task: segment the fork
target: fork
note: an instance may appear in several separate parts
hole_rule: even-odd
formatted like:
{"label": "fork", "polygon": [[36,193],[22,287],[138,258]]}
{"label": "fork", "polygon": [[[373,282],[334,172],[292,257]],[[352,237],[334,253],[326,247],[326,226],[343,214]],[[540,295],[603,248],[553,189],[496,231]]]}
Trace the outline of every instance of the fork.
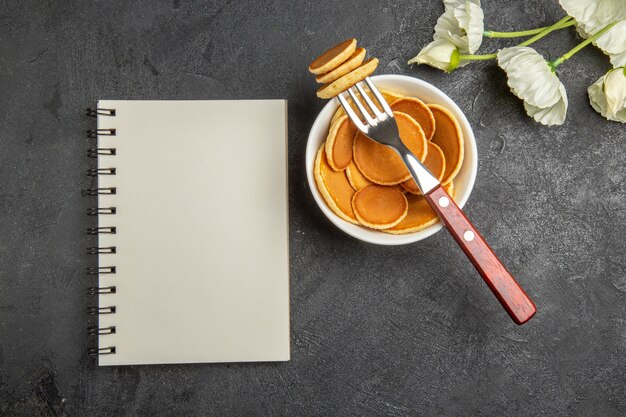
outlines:
{"label": "fork", "polygon": [[[393,149],[403,160],[424,197],[469,259],[514,322],[520,325],[528,321],[536,313],[536,306],[505,267],[484,239],[445,190],[440,183],[405,145],[400,138],[398,129],[392,110],[368,76],[364,81],[383,111],[378,108],[359,83],[346,91],[356,106],[364,121],[358,116],[341,92],[337,98],[351,120],[362,133],[374,140]],[[363,100],[368,108],[358,98],[357,93]]]}

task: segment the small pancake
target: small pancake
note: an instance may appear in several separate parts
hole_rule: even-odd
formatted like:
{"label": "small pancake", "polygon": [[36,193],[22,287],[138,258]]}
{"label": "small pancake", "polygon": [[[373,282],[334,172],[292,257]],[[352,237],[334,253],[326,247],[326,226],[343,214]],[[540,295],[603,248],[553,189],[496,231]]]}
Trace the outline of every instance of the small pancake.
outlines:
{"label": "small pancake", "polygon": [[[362,174],[354,162],[352,161],[345,171],[349,181],[354,190],[357,191],[373,183],[366,178]],[[387,186],[396,189],[404,194],[407,191],[399,184],[395,185]]]}
{"label": "small pancake", "polygon": [[353,86],[355,84],[363,80],[374,72],[378,64],[379,60],[375,57],[364,62],[358,67],[347,74],[330,83],[325,84],[317,90],[317,96],[323,99],[329,99],[334,97]]}
{"label": "small pancake", "polygon": [[455,186],[453,182],[450,182],[450,183],[444,186],[444,188],[450,196],[451,197],[456,201],[456,193]]}
{"label": "small pancake", "polygon": [[[408,211],[403,220],[396,225],[383,231],[392,234],[404,234],[416,232],[426,228],[436,223],[439,219],[423,196],[419,196],[408,193],[405,196],[408,202]],[[454,199],[454,190],[453,183],[448,184],[450,185],[444,187],[450,196]]]}
{"label": "small pancake", "polygon": [[357,129],[347,116],[336,121],[331,127],[326,141],[325,150],[328,163],[334,171],[341,171],[347,168],[352,161],[353,142]]}
{"label": "small pancake", "polygon": [[394,226],[401,222],[403,218],[407,215],[408,207],[407,199],[403,193],[391,187],[386,187],[373,184],[363,188],[354,194],[352,201],[353,210],[356,217],[362,225],[375,229],[386,229]]}
{"label": "small pancake", "polygon": [[399,99],[404,97],[404,96],[398,93],[383,89],[378,88],[380,93],[384,96],[388,103],[392,103]]}
{"label": "small pancake", "polygon": [[365,57],[366,53],[365,48],[357,48],[353,54],[344,62],[337,67],[324,74],[319,75],[316,77],[316,81],[323,84],[332,82],[346,74],[350,72],[361,65]]}
{"label": "small pancake", "polygon": [[[353,158],[358,168],[368,180],[381,185],[393,185],[398,184],[411,178],[411,174],[398,154],[390,148],[369,138],[358,130],[354,142]],[[427,142],[421,127],[409,116],[403,113],[395,112],[394,114],[402,141],[416,157],[423,161],[427,154]]]}
{"label": "small pancake", "polygon": [[345,170],[349,183],[355,191],[361,190],[360,189],[372,184],[372,182],[365,178],[356,165],[353,160]]}
{"label": "small pancake", "polygon": [[[427,155],[424,161],[424,165],[434,177],[435,176],[440,182],[445,172],[445,168],[446,164],[445,157],[442,151],[438,146],[431,142],[427,142]],[[407,191],[412,194],[421,195],[421,192],[417,186],[416,181],[412,178],[400,184]]]}
{"label": "small pancake", "polygon": [[435,119],[429,107],[424,102],[417,98],[413,97],[403,97],[393,102],[391,106],[392,110],[406,113],[419,123],[424,131],[427,140],[431,140],[435,131]]}
{"label": "small pancake", "polygon": [[340,171],[338,172],[333,170],[328,163],[325,154],[325,144],[322,144],[317,154],[314,169],[316,184],[321,194],[329,208],[342,219],[354,224],[359,224],[353,212],[351,203],[355,192],[350,185],[344,172]]}
{"label": "small pancake", "polygon": [[[379,89],[379,91],[389,105],[390,105],[395,101],[402,97],[404,97],[396,93],[389,91],[390,90]],[[346,115],[345,111],[342,106],[339,106],[335,112],[331,120],[331,124],[335,121],[341,116]],[[367,94],[382,112],[382,109],[372,94],[368,89]],[[358,114],[360,114],[350,97],[347,98],[347,99],[354,111]]]}
{"label": "small pancake", "polygon": [[327,73],[337,67],[345,61],[350,58],[356,49],[357,43],[356,39],[349,39],[337,45],[326,51],[309,64],[309,71],[315,75]]}
{"label": "small pancake", "polygon": [[462,165],[464,156],[464,148],[463,135],[459,123],[449,110],[439,105],[433,104],[428,104],[435,118],[436,129],[432,139],[432,142],[439,146],[443,152],[445,157],[446,163],[445,173],[441,181],[444,185],[450,183],[458,173]]}

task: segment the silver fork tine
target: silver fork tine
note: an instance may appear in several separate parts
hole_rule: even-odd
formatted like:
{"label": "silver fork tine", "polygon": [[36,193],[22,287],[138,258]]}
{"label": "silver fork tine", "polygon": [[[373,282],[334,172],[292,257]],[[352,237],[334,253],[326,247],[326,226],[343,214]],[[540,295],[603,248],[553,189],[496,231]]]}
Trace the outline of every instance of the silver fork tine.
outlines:
{"label": "silver fork tine", "polygon": [[360,112],[361,112],[367,123],[368,124],[373,126],[377,125],[377,121],[374,117],[373,119],[370,114],[360,101],[357,96],[354,92],[352,88],[351,88],[347,90],[350,96]]}
{"label": "silver fork tine", "polygon": [[373,94],[384,110],[387,114],[389,116],[393,118],[393,112],[382,95],[378,90],[368,76],[367,78],[366,76],[365,80],[370,90]]}
{"label": "silver fork tine", "polygon": [[360,119],[349,104],[347,100],[343,97],[343,93],[340,93],[337,97],[340,103],[351,120],[360,131],[366,134],[368,130],[368,128]]}
{"label": "silver fork tine", "polygon": [[379,120],[384,118],[384,113],[382,113],[366,93],[362,87],[357,83],[355,86],[364,100],[372,111],[377,119]]}

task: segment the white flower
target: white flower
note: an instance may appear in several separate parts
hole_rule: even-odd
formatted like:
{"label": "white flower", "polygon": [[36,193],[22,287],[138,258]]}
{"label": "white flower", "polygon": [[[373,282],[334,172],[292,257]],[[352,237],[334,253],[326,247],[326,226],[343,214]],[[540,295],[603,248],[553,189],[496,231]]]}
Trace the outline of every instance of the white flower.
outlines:
{"label": "white flower", "polygon": [[434,40],[446,40],[457,46],[461,53],[472,54],[479,48],[482,42],[484,29],[483,19],[484,15],[479,0],[444,0],[445,12],[441,15],[436,24],[435,29]]}
{"label": "white flower", "polygon": [[445,71],[449,72],[455,69],[456,67],[466,65],[469,61],[461,62],[459,60],[459,52],[456,46],[451,42],[444,40],[435,40],[423,48],[418,55],[408,61],[408,64],[426,64]]}
{"label": "white flower", "polygon": [[611,62],[614,67],[626,65],[626,2],[623,0],[558,0],[566,13],[576,19],[578,32],[583,38],[587,38],[596,33],[606,26],[617,21],[622,21],[612,27],[609,31],[596,40],[593,44],[600,48],[605,54],[609,55]]}
{"label": "white flower", "polygon": [[575,18],[580,28],[589,35],[595,33],[610,23],[621,20],[626,18],[626,7],[623,0],[559,0],[559,2],[568,15]]}
{"label": "white flower", "polygon": [[[610,57],[611,64],[615,67],[623,66],[626,65],[626,19],[619,22],[596,40],[592,43],[599,48]],[[578,27],[578,32],[583,38],[587,38],[594,33],[587,33],[582,27]],[[624,6],[626,9],[626,4]]]}
{"label": "white flower", "polygon": [[524,105],[528,114],[538,122],[548,126],[564,124],[568,103],[565,89],[544,58],[531,47],[511,47],[500,50],[497,55],[499,65],[506,72],[508,79],[508,84],[514,94],[524,101]]}
{"label": "white flower", "polygon": [[591,106],[604,117],[610,120],[626,123],[626,68],[622,67],[613,69],[608,72],[588,88],[588,92]]}

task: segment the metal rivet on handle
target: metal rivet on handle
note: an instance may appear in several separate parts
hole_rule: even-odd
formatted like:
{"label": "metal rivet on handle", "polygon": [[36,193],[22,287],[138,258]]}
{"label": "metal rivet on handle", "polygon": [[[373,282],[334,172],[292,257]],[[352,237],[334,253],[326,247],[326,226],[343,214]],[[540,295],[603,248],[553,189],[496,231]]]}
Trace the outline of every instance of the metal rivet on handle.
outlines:
{"label": "metal rivet on handle", "polygon": [[438,202],[441,207],[446,207],[448,206],[450,202],[448,198],[444,196],[440,197],[440,198]]}
{"label": "metal rivet on handle", "polygon": [[465,231],[463,236],[466,241],[471,241],[475,238],[475,234],[472,231],[468,230],[466,231]]}

